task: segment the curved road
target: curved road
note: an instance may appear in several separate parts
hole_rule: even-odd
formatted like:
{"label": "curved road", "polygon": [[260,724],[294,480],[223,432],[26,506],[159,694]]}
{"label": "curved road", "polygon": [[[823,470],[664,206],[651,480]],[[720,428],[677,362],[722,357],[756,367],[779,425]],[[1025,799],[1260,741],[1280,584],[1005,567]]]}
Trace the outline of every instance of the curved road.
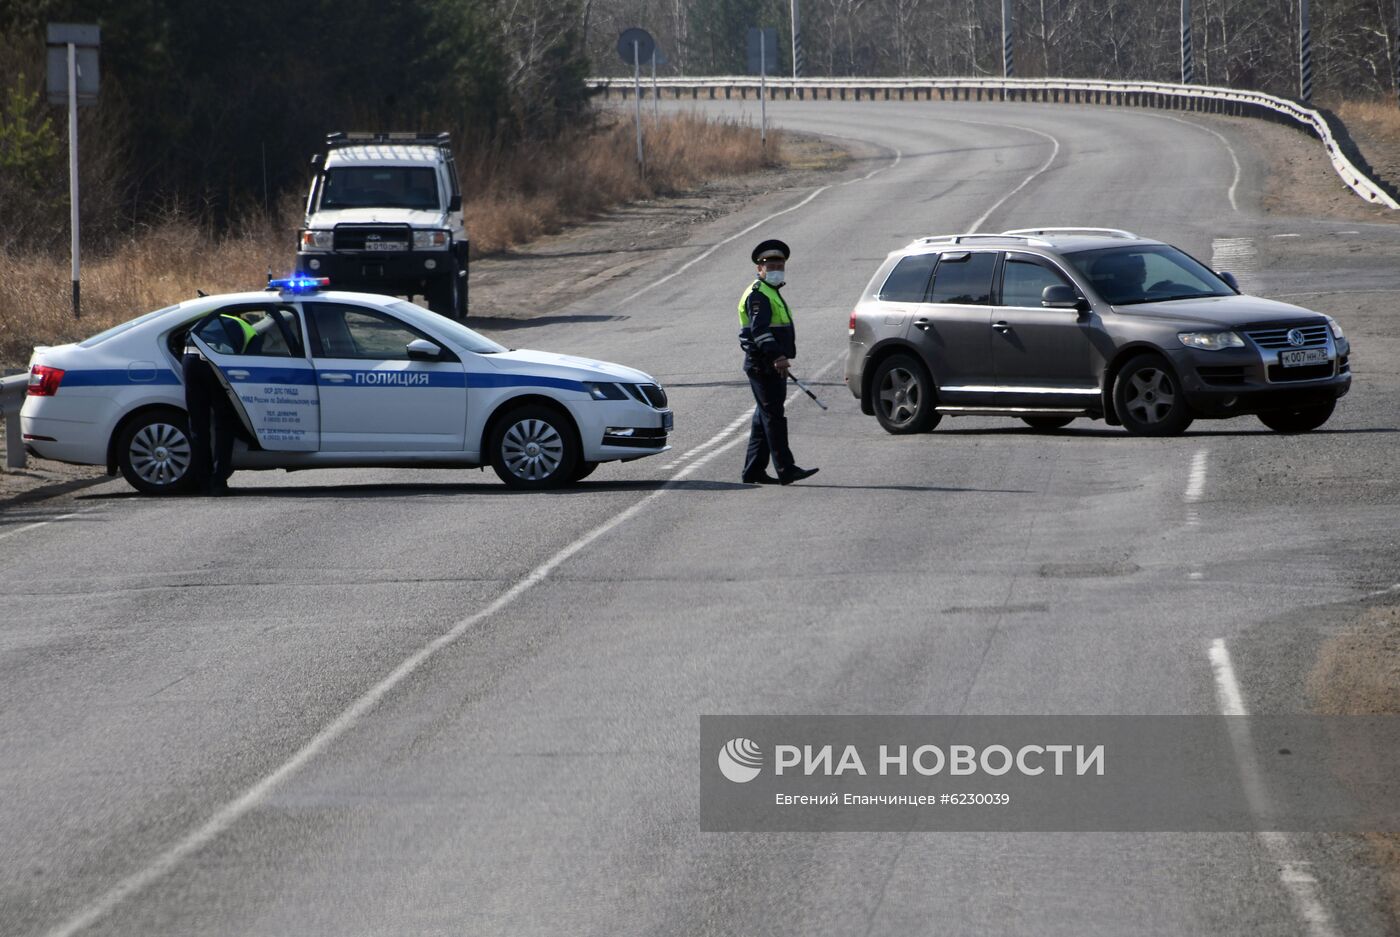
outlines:
{"label": "curved road", "polygon": [[[1400,288],[1400,229],[1262,214],[1260,169],[1246,123],[1105,108],[980,104],[779,102],[768,111],[777,125],[854,140],[862,157],[828,186],[763,197],[561,313],[620,313],[621,320],[518,328],[502,340],[636,364],[667,383],[678,419],[672,454],[604,469],[575,492],[513,496],[485,474],[381,471],[240,474],[228,500],[138,499],[120,482],[0,518],[0,931],[7,935],[1041,934],[1387,934],[1387,919],[1361,844],[1346,837],[1293,837],[1282,844],[1250,835],[699,834],[696,717],[713,713],[1217,714],[1220,664],[1231,666],[1250,712],[1301,712],[1323,616],[1395,583],[1397,331],[1383,314]],[[1251,285],[1339,315],[1356,345],[1357,386],[1324,433],[1283,439],[1251,419],[1200,424],[1180,439],[1138,439],[1087,421],[1047,437],[1005,420],[953,419],[926,437],[891,438],[860,413],[840,382],[847,314],[880,258],[918,235],[1050,224],[1126,226],[1208,258],[1228,239],[1247,238]],[[732,338],[751,243],[767,235],[788,239],[802,375],[817,381],[832,410],[792,403],[794,449],[822,474],[789,490],[737,485],[748,399]],[[718,102],[712,112],[753,115],[756,105]]]}

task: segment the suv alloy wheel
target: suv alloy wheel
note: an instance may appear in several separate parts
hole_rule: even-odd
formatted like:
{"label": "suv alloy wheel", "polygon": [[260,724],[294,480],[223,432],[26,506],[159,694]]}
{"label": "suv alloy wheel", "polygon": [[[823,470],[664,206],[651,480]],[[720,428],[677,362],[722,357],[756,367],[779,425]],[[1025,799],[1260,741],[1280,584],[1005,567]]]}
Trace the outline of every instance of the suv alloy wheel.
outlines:
{"label": "suv alloy wheel", "polygon": [[909,355],[897,354],[882,361],[874,373],[871,386],[874,397],[875,414],[880,425],[890,434],[907,434],[925,432],[934,428],[942,418],[936,410],[936,392],[931,375],[921,361]]}
{"label": "suv alloy wheel", "polygon": [[1143,354],[1130,359],[1120,371],[1115,382],[1113,396],[1115,410],[1125,429],[1133,435],[1152,436],[1169,436],[1181,434],[1193,421],[1185,395],[1175,375],[1165,360],[1155,354]]}

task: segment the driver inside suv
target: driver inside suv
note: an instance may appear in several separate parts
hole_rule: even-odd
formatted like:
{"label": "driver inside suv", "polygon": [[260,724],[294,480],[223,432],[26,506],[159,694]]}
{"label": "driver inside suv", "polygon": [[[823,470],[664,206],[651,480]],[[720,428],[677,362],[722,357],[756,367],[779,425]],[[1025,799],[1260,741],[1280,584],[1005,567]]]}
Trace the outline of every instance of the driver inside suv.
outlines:
{"label": "driver inside suv", "polygon": [[1090,278],[1096,290],[1110,303],[1116,305],[1141,299],[1144,291],[1147,270],[1144,258],[1136,253],[1113,251],[1106,254],[1095,261],[1090,272]]}

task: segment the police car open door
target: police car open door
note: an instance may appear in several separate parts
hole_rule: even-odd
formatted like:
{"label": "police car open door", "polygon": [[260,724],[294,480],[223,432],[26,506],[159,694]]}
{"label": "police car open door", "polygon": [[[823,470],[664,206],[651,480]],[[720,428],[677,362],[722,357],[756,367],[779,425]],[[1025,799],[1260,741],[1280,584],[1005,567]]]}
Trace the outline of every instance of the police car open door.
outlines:
{"label": "police car open door", "polygon": [[242,304],[221,308],[194,324],[188,337],[218,375],[245,427],[265,451],[317,451],[320,447],[318,390],[313,368],[307,358],[297,311],[289,305],[272,302],[263,304]]}

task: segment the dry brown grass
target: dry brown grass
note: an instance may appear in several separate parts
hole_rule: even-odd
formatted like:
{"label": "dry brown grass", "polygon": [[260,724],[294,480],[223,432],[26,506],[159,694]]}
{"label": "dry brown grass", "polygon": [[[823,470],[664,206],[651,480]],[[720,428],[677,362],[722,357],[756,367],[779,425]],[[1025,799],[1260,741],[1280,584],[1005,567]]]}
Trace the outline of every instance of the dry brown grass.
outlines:
{"label": "dry brown grass", "polygon": [[[770,133],[768,153],[759,148],[758,131],[750,126],[684,114],[646,123],[648,170],[644,177],[637,173],[633,125],[606,113],[598,126],[547,146],[516,151],[464,154],[459,163],[467,198],[465,211],[475,253],[493,253],[518,245],[612,206],[692,188],[707,179],[750,172],[780,162],[781,139]],[[213,294],[259,287],[269,269],[287,273],[294,251],[294,232],[265,218],[249,220],[241,230],[215,234],[186,218],[170,217],[122,240],[104,254],[84,259],[82,278],[83,319],[74,322],[71,313],[68,257],[0,251],[0,364],[26,364],[32,346],[73,341],[140,314],[196,295],[196,288]]]}
{"label": "dry brown grass", "polygon": [[1342,120],[1361,153],[1381,180],[1400,188],[1400,108],[1393,99],[1377,100],[1351,100],[1338,103],[1332,110]]}
{"label": "dry brown grass", "polygon": [[[1308,689],[1317,711],[1329,715],[1400,715],[1400,606],[1377,606],[1364,609],[1352,626],[1323,645],[1309,680]],[[1376,873],[1386,892],[1387,907],[1394,926],[1400,931],[1400,833],[1371,833],[1364,835]]]}

